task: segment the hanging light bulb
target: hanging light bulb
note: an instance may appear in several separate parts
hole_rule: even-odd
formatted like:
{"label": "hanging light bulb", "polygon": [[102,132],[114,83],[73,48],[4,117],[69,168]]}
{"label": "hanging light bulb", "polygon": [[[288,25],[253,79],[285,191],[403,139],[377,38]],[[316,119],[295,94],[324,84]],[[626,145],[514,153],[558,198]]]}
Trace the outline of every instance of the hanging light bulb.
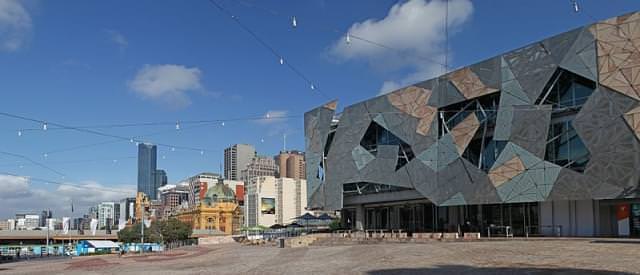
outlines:
{"label": "hanging light bulb", "polygon": [[297,26],[297,21],[295,16],[293,16],[292,19],[292,24],[293,28],[296,28]]}
{"label": "hanging light bulb", "polygon": [[47,158],[49,156],[47,155],[49,154],[45,153],[43,154],[44,158]]}
{"label": "hanging light bulb", "polygon": [[202,155],[204,155],[204,150],[201,150],[200,153]]}
{"label": "hanging light bulb", "polygon": [[134,141],[134,139],[132,138],[129,140],[132,144]]}
{"label": "hanging light bulb", "polygon": [[19,137],[22,136],[22,131],[20,130],[18,130],[17,134]]}
{"label": "hanging light bulb", "polygon": [[43,124],[43,129],[45,132],[48,128],[47,124],[45,121]]}
{"label": "hanging light bulb", "polygon": [[177,121],[175,127],[176,130],[180,130],[180,126],[179,121]]}
{"label": "hanging light bulb", "polygon": [[220,124],[223,126],[225,126],[225,122],[224,121]]}
{"label": "hanging light bulb", "polygon": [[347,33],[346,36],[345,40],[347,44],[350,44],[351,42],[351,38],[350,33]]}
{"label": "hanging light bulb", "polygon": [[311,84],[310,86],[311,90],[315,90],[315,88],[314,84]]}
{"label": "hanging light bulb", "polygon": [[574,11],[574,12],[578,13],[576,12],[579,12],[579,6],[577,0],[573,0],[572,3]]}
{"label": "hanging light bulb", "polygon": [[262,137],[261,142],[262,143],[264,143],[264,139]]}
{"label": "hanging light bulb", "polygon": [[175,147],[173,147],[172,146],[171,151],[175,151]]}
{"label": "hanging light bulb", "polygon": [[270,114],[269,113],[265,113],[267,114],[265,115],[268,120],[270,118]]}
{"label": "hanging light bulb", "polygon": [[280,65],[283,65],[284,64],[284,60],[281,56],[279,60]]}

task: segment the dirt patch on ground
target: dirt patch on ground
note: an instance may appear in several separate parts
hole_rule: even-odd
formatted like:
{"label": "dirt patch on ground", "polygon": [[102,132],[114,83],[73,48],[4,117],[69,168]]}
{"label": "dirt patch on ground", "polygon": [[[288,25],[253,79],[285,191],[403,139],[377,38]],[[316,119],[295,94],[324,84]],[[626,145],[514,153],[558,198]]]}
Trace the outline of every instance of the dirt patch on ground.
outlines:
{"label": "dirt patch on ground", "polygon": [[93,258],[95,259],[91,259],[76,261],[69,263],[66,269],[67,270],[85,270],[87,271],[100,270],[112,267],[118,263],[113,263],[101,258]]}
{"label": "dirt patch on ground", "polygon": [[212,249],[204,247],[199,247],[191,251],[169,252],[168,253],[152,254],[140,256],[133,258],[134,261],[139,262],[148,262],[163,261],[176,260],[188,257],[196,257],[204,255],[210,252]]}

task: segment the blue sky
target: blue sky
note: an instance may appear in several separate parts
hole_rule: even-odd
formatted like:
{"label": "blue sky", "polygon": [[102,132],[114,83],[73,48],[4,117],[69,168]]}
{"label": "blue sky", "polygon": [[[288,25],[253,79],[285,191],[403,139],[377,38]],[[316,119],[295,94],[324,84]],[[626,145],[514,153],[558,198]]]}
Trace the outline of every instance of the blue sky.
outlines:
{"label": "blue sky", "polygon": [[[206,0],[178,1],[84,1],[0,0],[0,111],[70,125],[86,125],[226,119],[245,117],[287,115],[293,118],[268,121],[227,121],[224,126],[216,123],[189,129],[190,125],[183,125],[179,131],[170,125],[95,130],[122,136],[135,136],[164,131],[143,140],[206,149],[206,153],[159,147],[158,167],[167,171],[171,183],[203,171],[217,172],[222,159],[222,148],[234,143],[254,143],[261,154],[274,155],[282,148],[282,135],[287,133],[287,148],[304,149],[302,113],[333,98],[339,99],[339,108],[440,73],[442,68],[426,59],[444,60],[443,2],[422,0],[400,1],[354,1],[320,0],[298,1],[216,0],[308,77],[321,92],[311,90],[306,82],[278,62],[277,58]],[[450,0],[449,61],[451,67],[464,66],[591,22],[640,9],[640,2],[631,0],[579,1],[582,11],[574,14],[570,1],[482,1]],[[0,151],[24,155],[59,172],[55,173],[16,157],[0,154],[0,172],[93,186],[126,189],[134,188],[136,180],[136,146],[125,141],[68,150],[81,145],[113,141],[109,138],[65,130],[25,130],[21,136],[16,135],[19,129],[42,128],[38,123],[0,117]],[[10,217],[14,211],[50,207],[62,214],[67,211],[63,207],[72,198],[83,208],[91,203],[126,196],[121,194],[63,187],[6,176],[1,178],[0,217]],[[349,46],[343,42],[347,31],[399,50],[391,52],[354,39]],[[296,16],[298,28],[291,27],[291,16]]]}

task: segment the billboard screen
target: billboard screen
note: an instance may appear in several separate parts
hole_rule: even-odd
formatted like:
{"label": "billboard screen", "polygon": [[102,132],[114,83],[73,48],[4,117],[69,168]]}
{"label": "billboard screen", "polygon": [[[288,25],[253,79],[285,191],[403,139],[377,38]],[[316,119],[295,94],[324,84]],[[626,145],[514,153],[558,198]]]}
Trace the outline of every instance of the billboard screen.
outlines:
{"label": "billboard screen", "polygon": [[275,198],[261,198],[261,213],[264,214],[275,214]]}

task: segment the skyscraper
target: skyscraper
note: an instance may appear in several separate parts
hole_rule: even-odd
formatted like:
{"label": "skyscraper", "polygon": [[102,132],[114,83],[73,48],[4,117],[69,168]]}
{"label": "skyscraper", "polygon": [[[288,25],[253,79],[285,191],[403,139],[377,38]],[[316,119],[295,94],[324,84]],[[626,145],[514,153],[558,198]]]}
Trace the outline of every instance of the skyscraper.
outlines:
{"label": "skyscraper", "polygon": [[146,194],[150,199],[156,199],[157,195],[157,189],[155,177],[156,173],[157,155],[157,149],[156,145],[145,143],[140,143],[138,146],[138,181],[137,188],[138,192],[142,192]]}
{"label": "skyscraper", "polygon": [[230,147],[226,148],[224,152],[224,178],[231,180],[240,180],[241,175],[240,174],[242,170],[246,168],[246,167],[256,155],[255,149],[252,145],[246,144],[235,144]]}
{"label": "skyscraper", "polygon": [[304,152],[294,150],[292,151],[281,151],[280,154],[275,156],[275,160],[279,170],[276,176],[280,178],[306,179],[305,170],[305,165]]}
{"label": "skyscraper", "polygon": [[165,170],[159,169],[158,168],[155,172],[154,176],[155,178],[155,188],[157,192],[157,188],[167,185],[168,181],[167,175]]}
{"label": "skyscraper", "polygon": [[252,158],[251,162],[247,165],[245,169],[242,169],[241,174],[240,180],[246,183],[248,183],[252,178],[260,176],[276,176],[278,168],[276,164],[274,159],[269,157],[263,156],[257,156]]}

